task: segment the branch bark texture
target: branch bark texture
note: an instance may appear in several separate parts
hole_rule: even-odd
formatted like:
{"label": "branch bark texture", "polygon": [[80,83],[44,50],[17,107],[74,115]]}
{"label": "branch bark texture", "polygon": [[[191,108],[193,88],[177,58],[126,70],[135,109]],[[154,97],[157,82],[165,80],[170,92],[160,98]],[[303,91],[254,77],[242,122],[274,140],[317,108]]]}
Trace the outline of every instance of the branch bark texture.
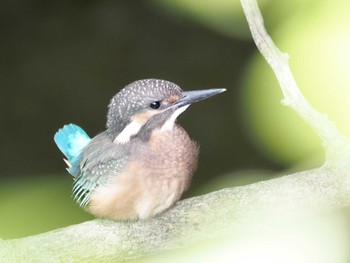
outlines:
{"label": "branch bark texture", "polygon": [[349,205],[349,185],[339,184],[339,180],[343,175],[335,179],[330,170],[328,173],[322,169],[316,169],[242,187],[227,189],[180,201],[177,205],[160,216],[147,220],[131,222],[115,222],[107,220],[94,220],[34,236],[0,242],[0,262],[122,262],[126,260],[152,255],[160,252],[190,246],[201,240],[208,240],[233,234],[257,223],[262,224],[277,217],[288,217],[294,214],[319,211],[323,212],[332,210],[339,207]]}

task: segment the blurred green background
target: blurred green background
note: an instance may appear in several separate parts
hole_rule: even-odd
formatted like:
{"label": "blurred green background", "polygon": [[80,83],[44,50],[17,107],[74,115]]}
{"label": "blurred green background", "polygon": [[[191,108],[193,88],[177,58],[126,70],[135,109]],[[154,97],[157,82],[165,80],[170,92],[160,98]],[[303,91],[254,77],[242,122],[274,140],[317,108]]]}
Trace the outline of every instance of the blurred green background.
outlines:
{"label": "blurred green background", "polygon": [[[321,163],[323,158],[319,138],[299,117],[279,103],[282,95],[271,71],[257,52],[251,40],[239,1],[211,0],[95,1],[33,1],[7,0],[0,2],[0,85],[1,89],[0,138],[0,237],[11,238],[30,235],[84,221],[92,218],[76,205],[70,195],[72,179],[66,172],[61,154],[53,142],[53,134],[65,123],[75,123],[81,126],[92,136],[104,129],[106,111],[110,98],[125,85],[137,79],[160,78],[175,82],[185,90],[212,88],[227,88],[226,93],[193,106],[178,121],[201,146],[200,161],[191,189],[185,196],[190,196],[234,185],[241,185],[269,178],[277,172],[293,167],[312,167]],[[289,52],[292,68],[305,96],[320,111],[327,112],[346,135],[350,135],[350,128],[345,119],[348,115],[349,82],[350,42],[348,2],[344,0],[332,6],[330,1],[288,1],[266,0],[260,3],[269,32],[282,50]]]}

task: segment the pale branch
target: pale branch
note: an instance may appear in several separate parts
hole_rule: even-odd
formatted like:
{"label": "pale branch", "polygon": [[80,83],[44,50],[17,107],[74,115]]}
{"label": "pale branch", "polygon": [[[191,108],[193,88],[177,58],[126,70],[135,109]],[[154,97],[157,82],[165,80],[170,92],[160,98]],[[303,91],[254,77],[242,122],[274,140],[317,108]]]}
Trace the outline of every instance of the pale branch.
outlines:
{"label": "pale branch", "polygon": [[208,240],[236,233],[250,227],[256,223],[260,225],[276,219],[276,217],[289,217],[294,214],[332,211],[333,209],[349,205],[350,184],[339,184],[344,175],[333,176],[323,169],[316,169],[242,187],[227,189],[180,201],[172,208],[160,216],[151,219],[132,222],[115,222],[107,220],[94,220],[41,234],[34,236],[0,242],[0,262],[122,262],[128,259],[133,259],[166,251],[189,246],[202,240]]}
{"label": "pale branch", "polygon": [[320,135],[326,147],[327,164],[319,168],[241,187],[230,188],[181,201],[163,214],[154,218],[132,222],[116,222],[98,219],[37,235],[13,240],[0,240],[0,262],[121,262],[127,260],[160,253],[165,251],[189,246],[203,240],[208,240],[233,234],[255,225],[263,225],[278,218],[287,218],[292,215],[300,215],[305,213],[326,212],[350,205],[350,178],[348,157],[350,153],[350,147],[348,142],[324,116],[320,114],[311,107],[301,94],[290,71],[285,54],[281,54],[265,31],[261,14],[255,1],[247,0],[241,0],[251,31],[259,49],[272,67],[281,85],[285,97],[284,101],[303,117]]}
{"label": "pale branch", "polygon": [[343,152],[348,154],[344,159],[349,157],[350,141],[342,135],[341,135],[332,122],[328,120],[327,116],[319,113],[312,107],[304,97],[298,87],[288,64],[288,55],[283,53],[277,48],[269,35],[268,35],[264,26],[264,21],[257,4],[256,0],[241,0],[241,2],[252,36],[257,47],[274,72],[279,83],[284,96],[283,103],[292,108],[310,125],[311,125],[321,138],[324,145],[324,149],[326,154],[326,161],[330,161],[333,162],[333,159],[341,157]]}

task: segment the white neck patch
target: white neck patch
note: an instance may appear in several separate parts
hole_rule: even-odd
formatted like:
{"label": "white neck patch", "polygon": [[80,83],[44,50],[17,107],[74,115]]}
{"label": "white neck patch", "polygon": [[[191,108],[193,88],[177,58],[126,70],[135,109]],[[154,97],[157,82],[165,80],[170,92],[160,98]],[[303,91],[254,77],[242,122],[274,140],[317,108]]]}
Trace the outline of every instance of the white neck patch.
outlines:
{"label": "white neck patch", "polygon": [[115,143],[124,144],[128,142],[132,136],[137,134],[142,127],[144,123],[141,123],[135,120],[130,123],[122,130],[115,139],[114,141]]}
{"label": "white neck patch", "polygon": [[181,107],[174,111],[174,112],[170,117],[163,125],[161,128],[161,131],[169,131],[173,129],[175,122],[178,116],[186,110],[190,105],[186,105],[186,106]]}

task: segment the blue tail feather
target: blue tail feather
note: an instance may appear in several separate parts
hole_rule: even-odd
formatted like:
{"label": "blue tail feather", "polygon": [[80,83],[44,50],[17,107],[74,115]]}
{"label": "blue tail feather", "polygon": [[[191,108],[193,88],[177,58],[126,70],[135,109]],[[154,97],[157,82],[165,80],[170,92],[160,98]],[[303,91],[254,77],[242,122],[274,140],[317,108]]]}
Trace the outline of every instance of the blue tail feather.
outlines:
{"label": "blue tail feather", "polygon": [[58,130],[54,137],[54,140],[60,150],[66,157],[71,165],[68,170],[71,174],[75,175],[76,166],[77,166],[76,162],[78,158],[84,147],[88,144],[91,139],[82,128],[73,124],[69,124]]}

